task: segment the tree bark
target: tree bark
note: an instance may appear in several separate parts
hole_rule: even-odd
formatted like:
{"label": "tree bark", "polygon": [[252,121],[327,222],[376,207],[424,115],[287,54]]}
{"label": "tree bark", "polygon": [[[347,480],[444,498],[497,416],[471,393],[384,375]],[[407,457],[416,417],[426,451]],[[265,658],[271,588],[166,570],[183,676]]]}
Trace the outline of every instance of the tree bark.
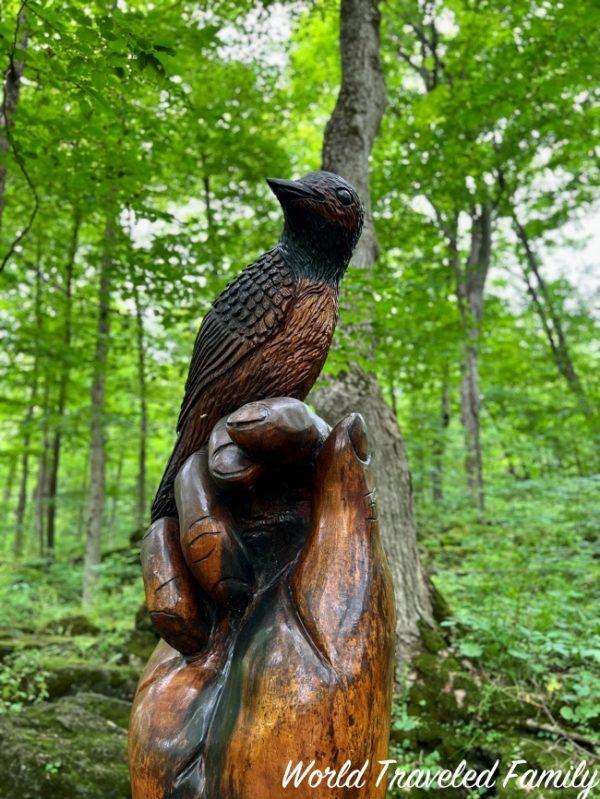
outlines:
{"label": "tree bark", "polygon": [[[112,502],[109,523],[110,531],[109,535],[111,536],[117,525],[120,495],[121,480],[124,462],[124,452],[122,448],[120,448],[114,478],[114,490],[112,493]],[[112,538],[108,543],[112,545]]]}
{"label": "tree bark", "polygon": [[[395,416],[385,399],[374,375],[365,373],[359,366],[349,364],[345,373],[329,380],[313,394],[314,402],[319,413],[331,423],[347,413],[359,410],[366,419],[372,454],[375,483],[378,491],[381,534],[392,572],[397,607],[396,652],[398,670],[403,669],[420,646],[420,621],[431,622],[432,614],[427,580],[421,568],[416,542],[416,527],[412,503],[412,490],[405,449]],[[339,96],[324,135],[322,166],[347,178],[355,185],[364,204],[366,213],[365,227],[355,254],[354,263],[369,270],[378,256],[378,245],[372,217],[369,184],[369,157],[386,105],[385,86],[379,56],[380,34],[379,0],[341,0],[340,37],[342,78]]]}
{"label": "tree bark", "polygon": [[136,498],[136,529],[139,533],[144,530],[147,510],[146,505],[146,450],[148,430],[147,395],[146,366],[146,349],[143,310],[140,299],[138,285],[133,279],[133,291],[136,315],[136,323],[138,358],[138,377],[140,398],[139,438],[138,453],[138,468]]}
{"label": "tree bark", "polygon": [[19,490],[15,519],[14,554],[16,559],[22,557],[25,534],[24,525],[27,506],[27,499],[29,476],[29,463],[31,440],[31,427],[36,407],[38,387],[37,358],[34,368],[34,376],[30,393],[29,406],[23,421],[21,468]]}
{"label": "tree bark", "polygon": [[443,464],[446,441],[447,430],[450,422],[450,413],[451,413],[448,369],[446,367],[443,372],[440,397],[440,405],[438,425],[433,444],[432,495],[433,503],[440,504],[443,500]]}
{"label": "tree bark", "polygon": [[69,360],[72,332],[72,284],[75,259],[78,247],[80,220],[76,213],[74,220],[72,236],[67,257],[64,288],[65,294],[63,338],[62,336],[63,353],[56,408],[56,418],[51,447],[48,480],[47,513],[47,550],[49,558],[53,558],[55,546],[55,527],[58,477],[62,435],[62,426],[66,405],[70,368]]}
{"label": "tree bark", "polygon": [[[20,481],[15,520],[14,554],[16,559],[20,558],[23,552],[25,513],[26,515],[29,477],[29,464],[31,441],[31,429],[37,404],[39,381],[39,368],[40,364],[39,349],[36,344],[30,391],[29,405],[23,423],[21,466]],[[42,319],[41,312],[41,248],[39,249],[35,269],[35,287],[34,314],[36,329],[41,336]]]}
{"label": "tree bark", "polygon": [[378,0],[342,0],[340,18],[340,45],[342,74],[340,90],[335,107],[326,127],[323,145],[322,159],[323,169],[334,171],[350,180],[357,190],[365,208],[365,221],[362,235],[355,252],[353,261],[357,266],[372,267],[378,256],[378,244],[373,222],[369,181],[369,161],[374,140],[378,132],[387,103],[385,85],[380,60],[380,13]]}
{"label": "tree bark", "polygon": [[34,494],[34,515],[33,519],[34,535],[38,543],[40,557],[47,555],[46,546],[45,514],[48,491],[48,466],[50,447],[48,420],[50,389],[50,381],[47,375],[45,382],[43,405],[42,444],[40,453],[36,486]]}
{"label": "tree bark", "polygon": [[90,453],[88,448],[85,453],[85,459],[81,471],[81,486],[78,492],[78,496],[79,500],[78,504],[77,525],[77,533],[83,540],[83,535],[85,528],[87,505],[89,470]]}
{"label": "tree bark", "polygon": [[457,294],[461,319],[465,338],[461,385],[461,419],[464,432],[465,454],[465,465],[468,489],[473,505],[481,514],[485,506],[481,440],[480,417],[479,355],[481,326],[483,315],[485,285],[491,261],[492,229],[492,208],[485,204],[479,211],[473,211],[471,215],[471,237],[469,254],[464,269],[458,271]]}
{"label": "tree bark", "polygon": [[95,351],[94,368],[91,392],[90,463],[90,480],[88,493],[86,537],[83,577],[83,602],[85,606],[91,603],[97,576],[97,568],[101,561],[101,544],[105,491],[105,422],[104,418],[105,400],[105,382],[107,367],[110,325],[110,291],[113,248],[115,235],[114,220],[110,219],[106,222],[104,245],[99,281],[97,333]]}
{"label": "tree bark", "polygon": [[[2,112],[0,116],[0,229],[1,231],[5,201],[5,192],[7,176],[6,156],[10,148],[9,128],[14,124],[14,116],[18,105],[25,62],[14,53],[4,74],[2,105]],[[27,45],[28,35],[23,3],[18,14],[16,24],[16,32],[18,47],[23,51]]]}
{"label": "tree bark", "polygon": [[17,463],[15,456],[9,460],[5,484],[3,492],[3,503],[6,510],[7,510],[11,502]]}

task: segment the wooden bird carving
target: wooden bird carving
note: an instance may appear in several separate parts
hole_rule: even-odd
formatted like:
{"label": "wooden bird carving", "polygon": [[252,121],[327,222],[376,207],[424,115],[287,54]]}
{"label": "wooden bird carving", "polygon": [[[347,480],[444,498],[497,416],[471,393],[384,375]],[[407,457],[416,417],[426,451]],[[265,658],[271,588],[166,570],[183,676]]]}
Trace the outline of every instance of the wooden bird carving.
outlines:
{"label": "wooden bird carving", "polygon": [[339,175],[317,170],[296,181],[268,179],[268,184],[280,202],[284,213],[283,231],[276,246],[247,267],[224,289],[203,321],[197,335],[177,427],[178,437],[152,506],[152,520],[177,515],[173,486],[176,475],[187,458],[206,443],[212,429],[218,420],[248,402],[283,396],[304,400],[320,373],[327,356],[337,319],[339,285],[361,233],[364,215],[356,190]]}

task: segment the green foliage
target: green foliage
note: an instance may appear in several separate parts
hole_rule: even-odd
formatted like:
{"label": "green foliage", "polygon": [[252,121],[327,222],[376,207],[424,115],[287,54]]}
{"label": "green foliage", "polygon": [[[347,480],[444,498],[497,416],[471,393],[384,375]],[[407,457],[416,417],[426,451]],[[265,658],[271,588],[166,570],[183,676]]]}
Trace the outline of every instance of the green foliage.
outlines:
{"label": "green foliage", "polygon": [[36,651],[19,653],[5,658],[0,666],[0,714],[8,712],[20,712],[24,705],[42,701],[47,698],[48,694],[46,679],[48,675],[40,663],[39,656]]}
{"label": "green foliage", "polygon": [[422,530],[435,567],[435,583],[453,608],[453,616],[442,623],[457,633],[460,654],[477,661],[511,685],[529,685],[528,691],[543,698],[555,715],[589,731],[600,722],[600,707],[597,702],[600,670],[600,631],[597,624],[596,567],[598,479],[580,478],[527,481],[498,480],[488,495],[488,521],[484,526],[456,511],[444,513],[430,506],[422,509]]}

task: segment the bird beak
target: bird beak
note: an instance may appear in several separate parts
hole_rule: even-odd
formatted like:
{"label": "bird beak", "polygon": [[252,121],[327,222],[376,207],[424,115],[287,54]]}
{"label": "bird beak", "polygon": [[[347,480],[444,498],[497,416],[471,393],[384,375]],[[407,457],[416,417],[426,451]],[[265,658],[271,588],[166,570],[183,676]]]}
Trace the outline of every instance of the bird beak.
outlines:
{"label": "bird beak", "polygon": [[317,199],[318,197],[317,193],[299,181],[295,181],[267,178],[267,183],[275,195],[281,203],[292,200],[298,200],[310,198]]}

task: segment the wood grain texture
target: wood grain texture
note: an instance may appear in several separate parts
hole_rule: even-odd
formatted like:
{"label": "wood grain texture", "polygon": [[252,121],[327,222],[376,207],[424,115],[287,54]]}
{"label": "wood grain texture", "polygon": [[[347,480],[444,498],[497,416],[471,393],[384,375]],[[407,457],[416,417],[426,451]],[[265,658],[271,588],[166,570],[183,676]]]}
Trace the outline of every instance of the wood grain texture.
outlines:
{"label": "wood grain texture", "polygon": [[[375,787],[378,761],[387,757],[391,702],[394,613],[390,574],[380,545],[375,498],[369,470],[370,461],[363,420],[356,414],[345,419],[323,440],[322,422],[315,420],[311,431],[310,412],[293,414],[300,404],[286,399],[268,401],[268,421],[260,414],[260,402],[232,418],[241,428],[240,437],[254,453],[271,442],[279,449],[287,428],[291,437],[313,438],[320,450],[314,466],[298,463],[266,473],[251,489],[229,495],[216,493],[205,470],[190,467],[202,457],[190,460],[178,479],[179,524],[183,548],[209,503],[227,503],[227,515],[214,504],[210,510],[239,535],[253,569],[253,592],[242,612],[230,613],[227,602],[217,597],[209,639],[195,656],[185,656],[162,641],[143,673],[134,703],[130,727],[130,763],[134,799],[283,799],[288,796],[357,799],[384,799],[385,785]],[[359,768],[368,759],[364,788],[283,788],[282,779],[288,762],[313,761],[318,768],[339,768],[349,759]]]}
{"label": "wood grain texture", "polygon": [[[303,277],[292,284],[291,296],[285,296],[285,311],[281,313],[282,323],[269,328],[266,321],[262,321],[260,346],[237,334],[228,334],[230,358],[226,372],[223,365],[213,364],[209,380],[202,368],[196,365],[197,359],[205,363],[204,346],[197,345],[190,373],[203,375],[188,385],[180,419],[179,436],[152,510],[153,519],[173,515],[175,507],[173,489],[174,478],[188,456],[206,443],[213,427],[221,417],[236,410],[241,404],[270,397],[283,396],[305,399],[321,371],[328,353],[338,316],[338,287]],[[261,303],[262,320],[267,313],[264,308],[269,298]],[[216,328],[217,324],[211,322],[208,329]],[[194,400],[186,400],[189,394]],[[201,328],[199,339],[204,335]]]}
{"label": "wood grain texture", "polygon": [[246,403],[279,395],[304,399],[318,376],[327,355],[336,321],[338,288],[360,236],[364,218],[363,208],[355,189],[340,175],[318,170],[297,181],[268,180],[269,184],[279,200],[284,212],[284,227],[277,245],[248,266],[224,289],[203,321],[196,338],[177,428],[179,435],[152,506],[152,520],[175,514],[173,486],[176,475],[185,460],[207,442],[209,434],[218,419]]}

